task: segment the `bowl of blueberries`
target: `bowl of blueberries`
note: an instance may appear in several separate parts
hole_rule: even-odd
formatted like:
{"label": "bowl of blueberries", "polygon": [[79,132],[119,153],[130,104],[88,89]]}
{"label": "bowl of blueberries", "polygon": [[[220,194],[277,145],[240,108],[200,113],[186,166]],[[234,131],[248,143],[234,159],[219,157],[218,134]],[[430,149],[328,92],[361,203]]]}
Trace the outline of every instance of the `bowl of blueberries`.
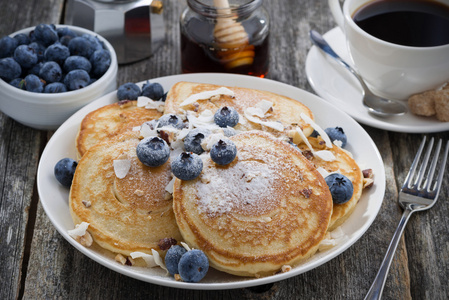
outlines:
{"label": "bowl of blueberries", "polygon": [[117,57],[114,48],[105,38],[89,30],[79,27],[67,25],[40,24],[34,27],[30,27],[0,38],[0,110],[7,115],[22,124],[40,130],[55,130],[69,117],[78,110],[92,101],[110,92],[116,90],[117,84],[116,80],[118,67]]}

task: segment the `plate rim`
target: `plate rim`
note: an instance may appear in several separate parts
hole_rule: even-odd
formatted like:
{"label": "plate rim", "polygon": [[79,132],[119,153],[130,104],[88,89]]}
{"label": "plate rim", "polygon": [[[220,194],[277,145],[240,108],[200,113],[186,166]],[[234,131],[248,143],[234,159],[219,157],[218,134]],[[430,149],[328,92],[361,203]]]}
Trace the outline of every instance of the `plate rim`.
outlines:
{"label": "plate rim", "polygon": [[[242,288],[266,284],[283,280],[311,270],[328,262],[345,251],[364,235],[379,213],[385,192],[385,171],[382,158],[376,145],[366,131],[354,120],[347,114],[321,98],[309,92],[287,84],[270,79],[241,75],[217,73],[197,73],[191,74],[172,75],[149,79],[153,81],[185,81],[217,83],[224,79],[228,83],[235,80],[235,86],[247,86],[248,82],[254,85],[263,83],[259,89],[271,91],[275,89],[287,90],[292,93],[305,96],[321,105],[329,106],[329,109],[335,109],[347,117],[345,121],[362,133],[369,141],[369,145],[376,156],[377,166],[380,172],[376,176],[376,188],[379,190],[372,193],[382,198],[377,200],[376,204],[368,219],[359,230],[357,236],[353,237],[326,255],[318,258],[311,264],[295,272],[295,267],[292,271],[255,279],[243,277],[238,281],[215,283],[187,283],[171,280],[167,280],[155,275],[145,275],[130,268],[125,268],[100,254],[79,244],[67,234],[67,230],[62,228],[61,224],[57,224],[53,216],[46,198],[44,187],[45,177],[49,175],[43,173],[46,166],[44,164],[53,144],[57,142],[58,138],[73,125],[78,125],[86,114],[92,110],[107,104],[102,102],[110,102],[115,93],[114,91],[95,100],[78,111],[59,127],[48,142],[42,153],[38,167],[37,178],[37,187],[39,196],[46,215],[60,234],[73,246],[79,251],[88,257],[106,267],[121,274],[143,281],[167,287],[201,290],[217,290]],[[148,80],[138,82],[139,86]],[[318,257],[317,254],[311,257]]]}

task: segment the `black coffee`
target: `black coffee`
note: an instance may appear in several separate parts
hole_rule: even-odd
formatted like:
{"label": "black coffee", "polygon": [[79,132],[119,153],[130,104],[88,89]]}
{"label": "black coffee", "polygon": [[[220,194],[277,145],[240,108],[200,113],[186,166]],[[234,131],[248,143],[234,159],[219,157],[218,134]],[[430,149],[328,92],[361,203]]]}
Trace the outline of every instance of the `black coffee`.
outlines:
{"label": "black coffee", "polygon": [[358,26],[368,33],[382,40],[393,43],[406,46],[423,47],[429,47],[449,44],[449,6],[430,0],[374,0],[358,9],[353,15],[353,19]]}

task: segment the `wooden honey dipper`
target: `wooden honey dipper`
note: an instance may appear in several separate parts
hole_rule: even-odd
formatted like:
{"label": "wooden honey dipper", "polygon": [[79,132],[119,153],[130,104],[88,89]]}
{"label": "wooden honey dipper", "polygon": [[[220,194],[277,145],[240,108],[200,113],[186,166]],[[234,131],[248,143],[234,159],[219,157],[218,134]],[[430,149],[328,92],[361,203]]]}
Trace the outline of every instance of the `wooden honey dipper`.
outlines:
{"label": "wooden honey dipper", "polygon": [[[243,26],[230,16],[228,17],[218,17],[214,30],[214,35],[216,43],[219,49],[218,55],[224,66],[228,69],[232,69],[241,66],[253,64],[255,54],[254,50],[254,46],[249,44],[249,40],[248,35]],[[231,9],[228,0],[214,0],[214,4],[221,14],[231,15]]]}

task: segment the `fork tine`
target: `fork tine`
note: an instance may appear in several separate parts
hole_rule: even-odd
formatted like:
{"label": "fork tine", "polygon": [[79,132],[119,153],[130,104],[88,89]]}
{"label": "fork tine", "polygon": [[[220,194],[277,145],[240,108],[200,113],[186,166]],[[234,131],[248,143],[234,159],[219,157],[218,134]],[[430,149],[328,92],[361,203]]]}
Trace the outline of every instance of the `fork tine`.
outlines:
{"label": "fork tine", "polygon": [[[432,150],[434,142],[434,138],[431,138],[431,139],[429,142],[426,153],[424,155],[424,159],[419,169],[418,176],[415,182],[415,184],[416,188],[420,189],[425,173]],[[435,153],[438,154],[438,152]],[[430,179],[429,179],[430,181],[432,180]]]}
{"label": "fork tine", "polygon": [[423,185],[423,189],[430,191],[431,190],[431,186],[435,171],[437,162],[439,157],[442,143],[442,142],[441,138],[438,142],[438,143],[434,152],[434,156],[429,169],[428,174],[425,181]]}
{"label": "fork tine", "polygon": [[449,150],[449,141],[447,141],[444,153],[442,158],[442,162],[434,189],[436,194],[435,199],[437,199],[439,195],[440,190],[443,179],[445,168],[448,156]]}
{"label": "fork tine", "polygon": [[410,182],[412,179],[415,173],[418,163],[420,157],[426,141],[426,137],[425,135],[421,143],[413,161],[409,171],[404,182],[403,187],[404,188],[409,188],[410,186]]}

